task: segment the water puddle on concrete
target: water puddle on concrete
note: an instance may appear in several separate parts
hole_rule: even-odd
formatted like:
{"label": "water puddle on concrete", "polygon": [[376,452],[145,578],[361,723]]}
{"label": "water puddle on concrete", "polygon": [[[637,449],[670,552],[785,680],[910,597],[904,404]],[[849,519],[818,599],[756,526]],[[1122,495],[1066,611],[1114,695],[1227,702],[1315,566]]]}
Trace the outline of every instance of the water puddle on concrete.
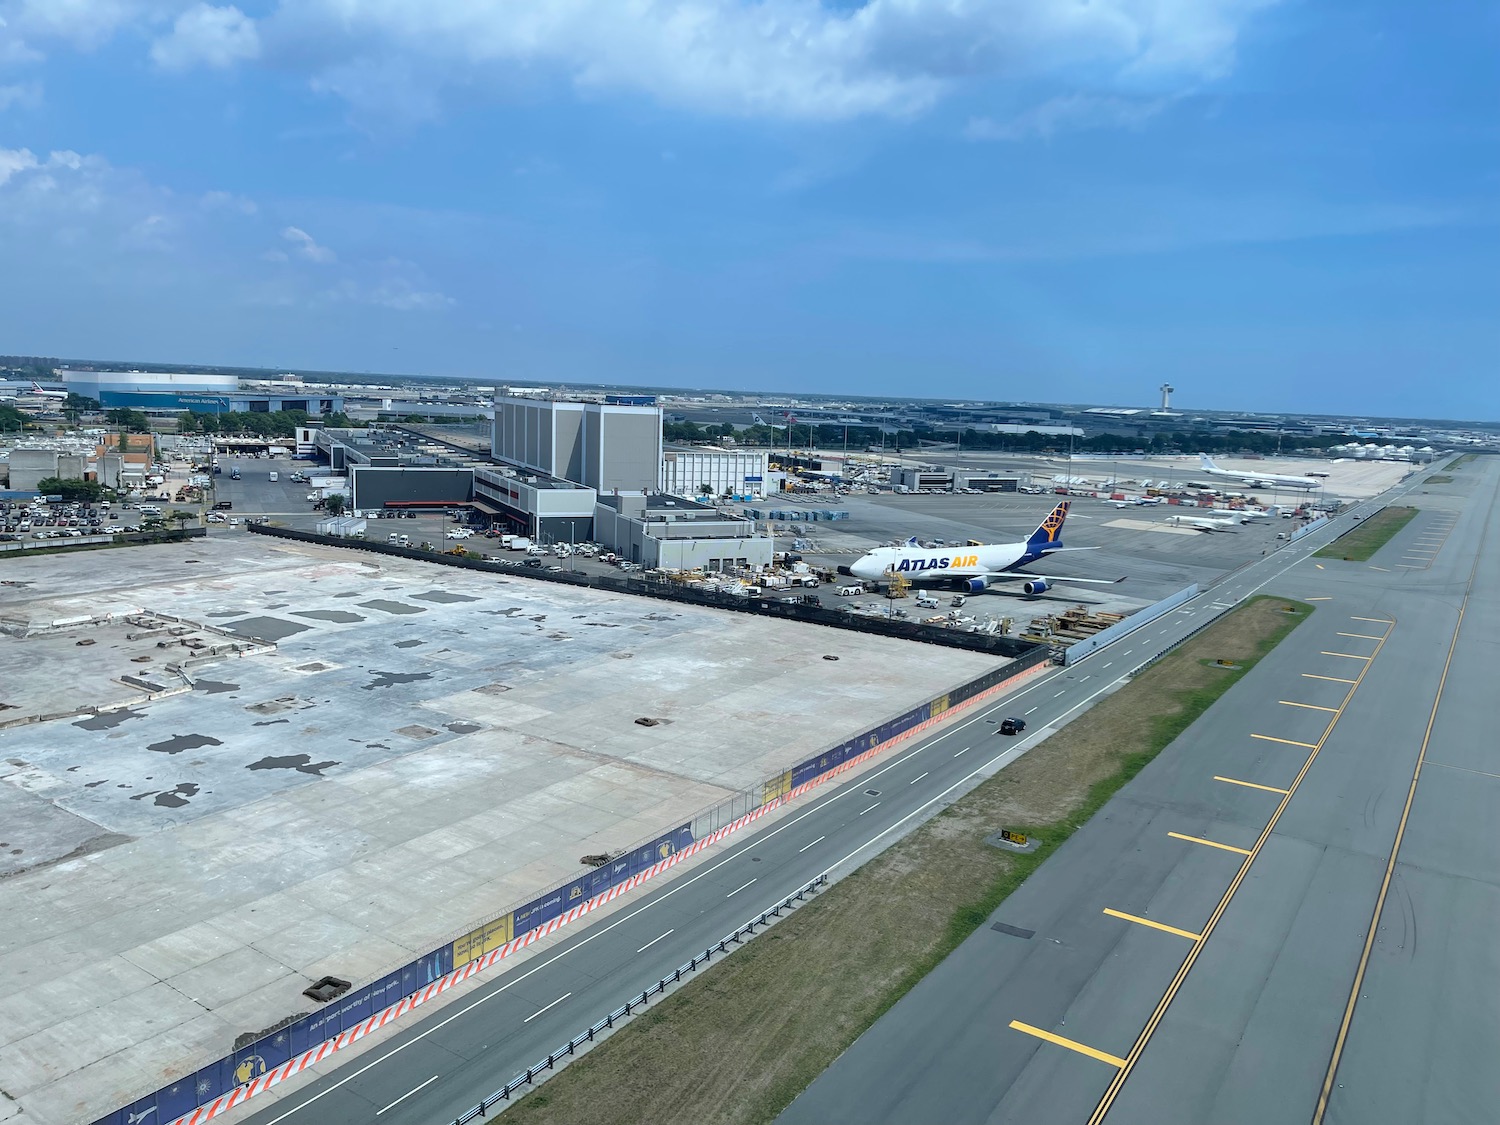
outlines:
{"label": "water puddle on concrete", "polygon": [[459,735],[471,734],[482,729],[481,725],[477,723],[465,721],[456,721],[444,724],[446,730]]}
{"label": "water puddle on concrete", "polygon": [[331,595],[336,598],[351,598],[361,596],[360,591],[345,591]]}
{"label": "water puddle on concrete", "polygon": [[232,692],[240,690],[239,684],[203,679],[195,681],[193,686],[195,691],[202,691],[208,694],[218,694]]}
{"label": "water puddle on concrete", "polygon": [[381,599],[376,599],[371,601],[359,603],[360,607],[373,610],[378,610],[393,614],[408,615],[428,612],[424,607],[414,606],[404,603]]}
{"label": "water puddle on concrete", "polygon": [[498,616],[513,617],[524,614],[525,610],[516,607],[500,610],[481,610],[482,614]]}
{"label": "water puddle on concrete", "polygon": [[401,640],[393,643],[393,647],[402,648],[409,648],[419,646],[427,642],[417,639]]}
{"label": "water puddle on concrete", "polygon": [[479,601],[478,597],[453,593],[441,590],[433,590],[411,595],[414,600],[422,600],[442,604],[453,604]]}
{"label": "water puddle on concrete", "polygon": [[384,672],[377,670],[371,670],[371,674],[375,677],[369,684],[364,686],[363,691],[432,679],[432,672],[415,673],[404,673]]}
{"label": "water puddle on concrete", "polygon": [[289,724],[290,720],[283,718],[281,719],[258,721],[252,724],[256,727],[261,727],[280,724]]}
{"label": "water puddle on concrete", "polygon": [[179,783],[174,789],[165,791],[149,791],[132,795],[129,799],[133,801],[137,801],[154,796],[154,804],[160,807],[175,808],[184,807],[189,803],[189,799],[199,793],[199,785],[192,783]]}
{"label": "water puddle on concrete", "polygon": [[188,749],[195,749],[206,746],[219,746],[223,745],[222,741],[211,737],[198,734],[188,734],[186,735],[175,735],[168,739],[147,746],[148,750],[170,754],[176,754]]}
{"label": "water puddle on concrete", "polygon": [[235,634],[269,642],[278,642],[310,628],[309,626],[269,617],[251,617],[222,627],[227,631]]}
{"label": "water puddle on concrete", "polygon": [[358,623],[367,620],[364,616],[347,611],[335,610],[312,610],[310,611],[293,611],[296,616],[314,619],[333,623],[348,624]]}
{"label": "water puddle on concrete", "polygon": [[312,763],[310,755],[305,754],[277,756],[266,757],[245,767],[250,770],[289,769],[316,776],[322,776],[322,770],[341,764],[337,761],[327,761]]}
{"label": "water puddle on concrete", "polygon": [[107,711],[75,721],[71,725],[82,729],[95,731],[112,729],[131,719],[141,719],[145,717],[143,713],[127,709],[119,709]]}

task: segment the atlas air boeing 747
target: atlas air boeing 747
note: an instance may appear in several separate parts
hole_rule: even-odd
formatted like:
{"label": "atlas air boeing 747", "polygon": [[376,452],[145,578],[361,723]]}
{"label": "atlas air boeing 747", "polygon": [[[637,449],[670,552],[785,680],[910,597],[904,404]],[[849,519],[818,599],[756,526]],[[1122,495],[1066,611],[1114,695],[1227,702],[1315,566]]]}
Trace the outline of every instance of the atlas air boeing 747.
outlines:
{"label": "atlas air boeing 747", "polygon": [[1054,583],[1115,584],[1125,578],[1108,580],[1039,575],[1019,569],[1048,555],[1065,550],[1088,550],[1094,548],[1065,548],[1060,537],[1070,503],[1059,503],[1026,541],[1018,543],[979,545],[957,548],[923,549],[914,538],[901,547],[878,547],[859,558],[849,568],[839,567],[840,573],[885,584],[898,577],[917,585],[935,585],[976,594],[998,583],[1021,582],[1025,595],[1042,594]]}

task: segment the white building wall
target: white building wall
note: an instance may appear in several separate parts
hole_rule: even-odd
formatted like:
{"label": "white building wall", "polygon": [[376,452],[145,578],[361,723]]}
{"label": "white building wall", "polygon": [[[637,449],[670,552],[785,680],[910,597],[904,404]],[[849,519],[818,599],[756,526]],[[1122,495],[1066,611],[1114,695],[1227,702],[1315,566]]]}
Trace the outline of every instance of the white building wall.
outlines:
{"label": "white building wall", "polygon": [[726,494],[764,497],[768,470],[768,456],[767,452],[703,450],[666,452],[663,456],[662,490],[670,494],[698,498],[703,484],[710,485],[716,498]]}

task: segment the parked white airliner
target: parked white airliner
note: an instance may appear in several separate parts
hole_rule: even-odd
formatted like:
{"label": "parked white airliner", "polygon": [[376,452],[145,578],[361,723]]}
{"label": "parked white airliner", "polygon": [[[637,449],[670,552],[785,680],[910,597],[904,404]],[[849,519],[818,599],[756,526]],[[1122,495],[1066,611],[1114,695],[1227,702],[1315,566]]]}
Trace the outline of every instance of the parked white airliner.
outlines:
{"label": "parked white airliner", "polygon": [[1207,475],[1224,479],[1233,479],[1251,487],[1271,488],[1275,487],[1312,490],[1321,486],[1321,481],[1308,477],[1289,476],[1272,474],[1261,474],[1233,471],[1219,468],[1207,454],[1200,454],[1201,471]]}
{"label": "parked white airliner", "polygon": [[937,585],[976,594],[997,583],[1022,582],[1025,595],[1041,594],[1054,583],[1115,584],[1125,578],[1109,580],[1036,575],[1019,569],[1049,554],[1065,550],[1086,550],[1092,548],[1064,548],[1060,536],[1070,503],[1059,503],[1025,542],[1006,544],[980,544],[959,548],[923,549],[912,538],[905,546],[876,548],[838,572],[879,583],[887,583],[898,576],[918,585]]}

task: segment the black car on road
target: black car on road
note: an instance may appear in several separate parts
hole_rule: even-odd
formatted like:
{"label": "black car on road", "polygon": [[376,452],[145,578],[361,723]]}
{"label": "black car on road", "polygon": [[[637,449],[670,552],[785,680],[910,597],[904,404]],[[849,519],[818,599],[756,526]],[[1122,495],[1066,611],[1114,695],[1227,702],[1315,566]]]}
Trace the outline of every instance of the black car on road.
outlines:
{"label": "black car on road", "polygon": [[1007,717],[1001,723],[999,727],[999,733],[1003,735],[1015,735],[1024,731],[1026,727],[1024,719],[1013,717]]}

